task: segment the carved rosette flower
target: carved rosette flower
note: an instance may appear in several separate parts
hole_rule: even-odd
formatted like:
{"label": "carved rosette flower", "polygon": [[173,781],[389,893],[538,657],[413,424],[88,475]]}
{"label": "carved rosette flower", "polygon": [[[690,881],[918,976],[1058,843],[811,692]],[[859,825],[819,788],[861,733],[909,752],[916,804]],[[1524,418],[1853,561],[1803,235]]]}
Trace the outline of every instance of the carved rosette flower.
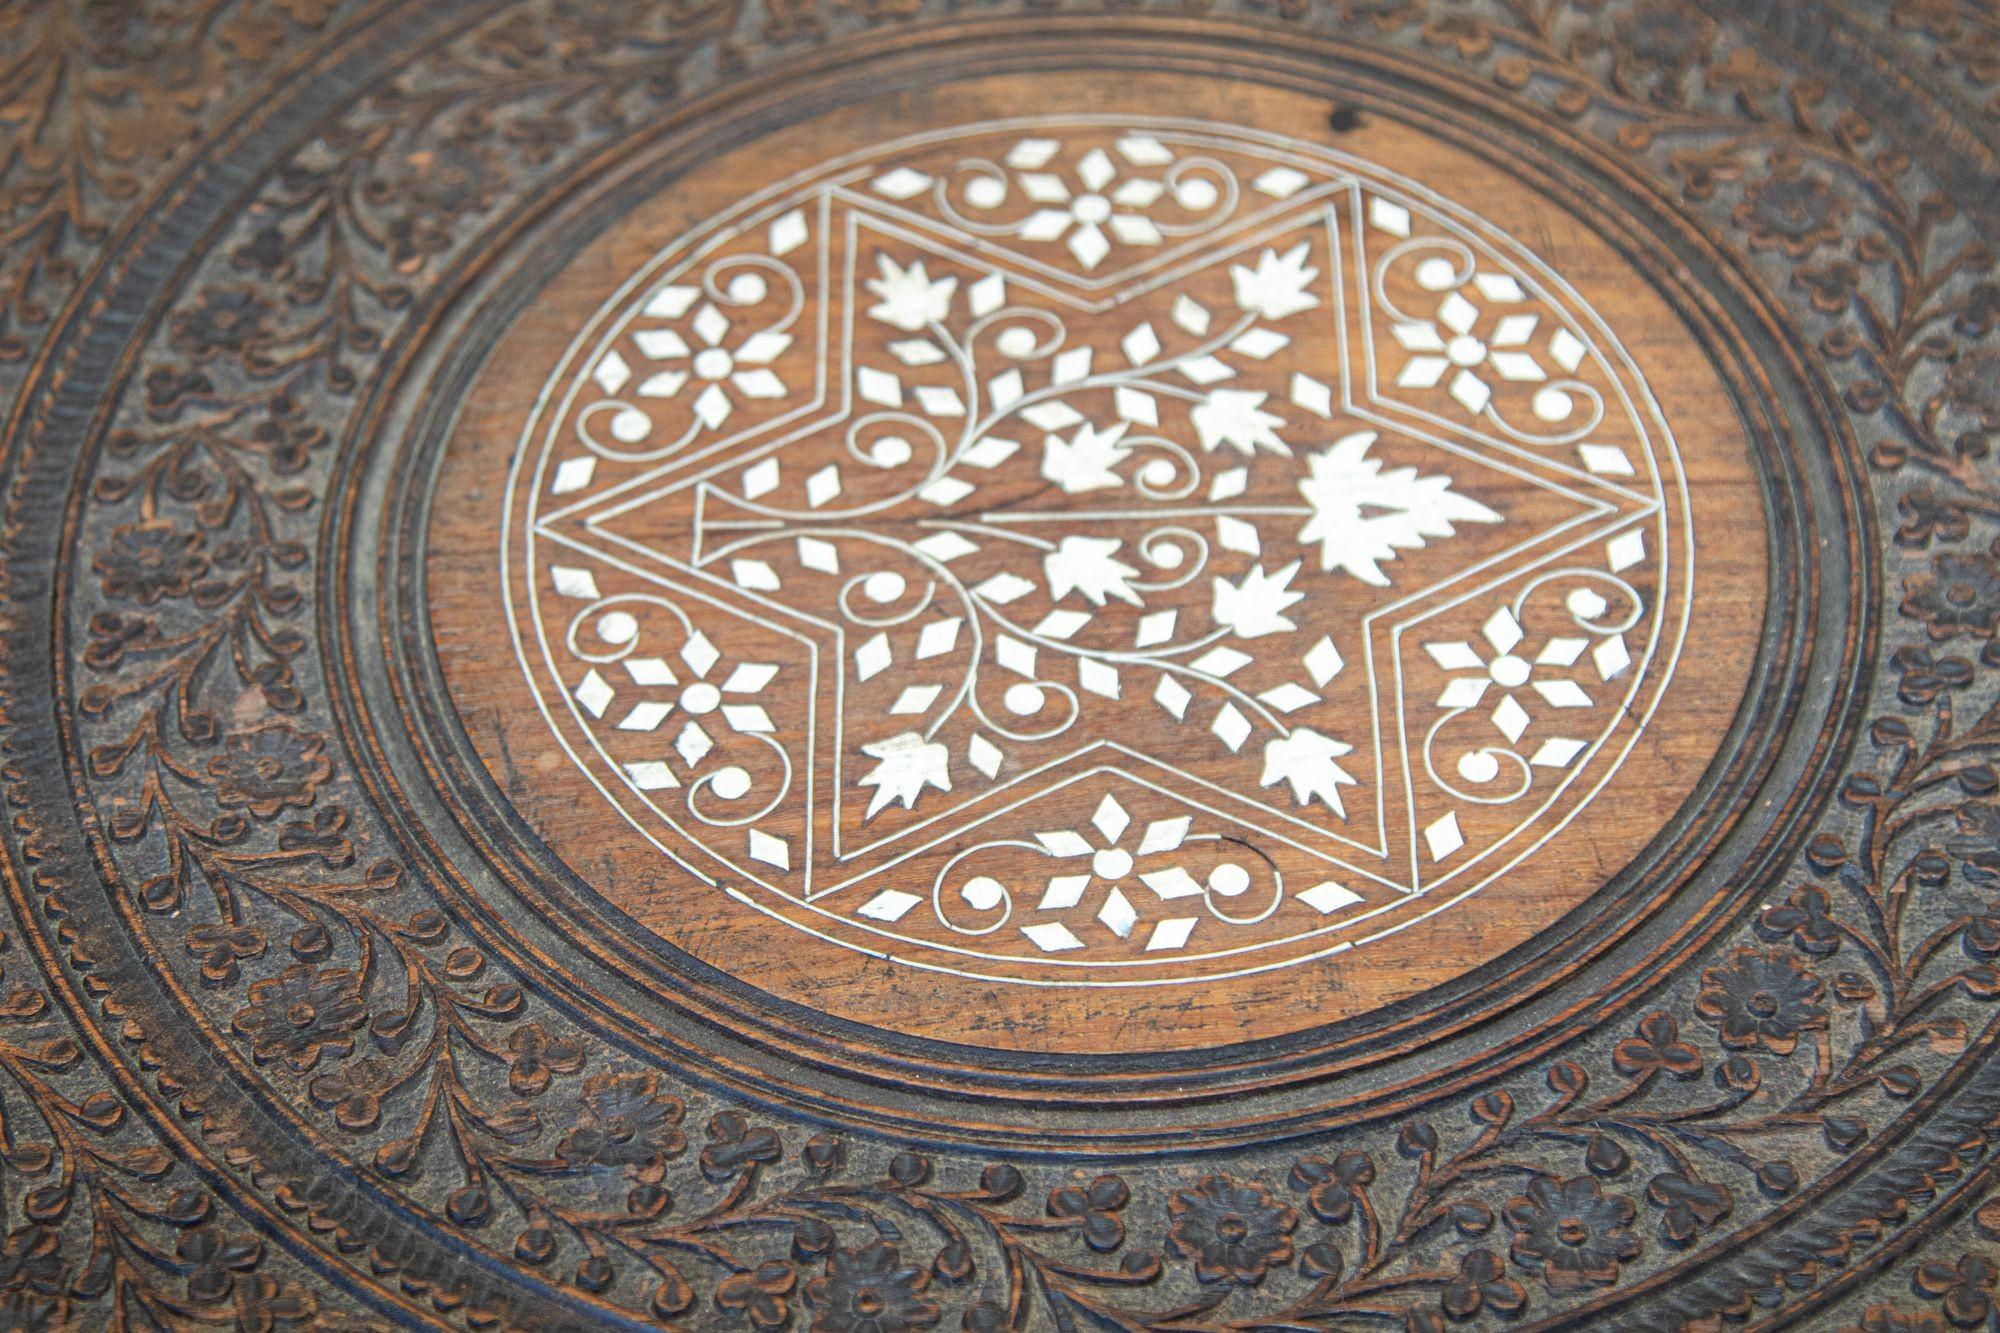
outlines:
{"label": "carved rosette flower", "polygon": [[1551,1291],[1562,1295],[1593,1286],[1609,1286],[1617,1281],[1620,1263],[1636,1258],[1642,1247],[1630,1228],[1636,1209],[1629,1198],[1604,1195],[1597,1180],[1585,1176],[1564,1180],[1544,1176],[1529,1186],[1526,1194],[1509,1201],[1504,1212],[1515,1230],[1511,1250],[1515,1262],[1525,1269],[1539,1273]]}
{"label": "carved rosette flower", "polygon": [[930,1274],[922,1268],[902,1265],[897,1248],[876,1240],[857,1249],[836,1248],[829,1256],[827,1272],[806,1284],[806,1299],[814,1312],[812,1328],[829,1333],[901,1333],[935,1326],[942,1312],[938,1304],[926,1297]]}
{"label": "carved rosette flower", "polygon": [[146,605],[186,597],[211,567],[204,536],[200,531],[184,530],[162,520],[116,527],[109,542],[96,552],[91,565],[107,598]]}
{"label": "carved rosette flower", "polygon": [[1261,1281],[1269,1267],[1289,1261],[1294,1247],[1291,1235],[1300,1220],[1296,1209],[1278,1203],[1259,1186],[1216,1174],[1202,1177],[1194,1188],[1176,1192],[1169,1200],[1170,1225],[1169,1242],[1177,1252],[1194,1263],[1197,1277],[1202,1282],[1233,1281],[1247,1286]]}
{"label": "carved rosette flower", "polygon": [[466,144],[444,141],[403,154],[392,154],[381,160],[365,191],[370,202],[394,211],[387,225],[392,261],[401,272],[414,272],[451,247],[455,238],[455,225],[463,216],[489,208],[497,192],[493,163],[483,153]]}
{"label": "carved rosette flower", "polygon": [[1695,1010],[1716,1028],[1724,1045],[1739,1049],[1761,1046],[1777,1055],[1789,1054],[1796,1046],[1800,1033],[1824,1028],[1828,1020],[1822,1000],[1824,985],[1784,950],[1734,949],[1724,965],[1706,969]]}
{"label": "carved rosette flower", "polygon": [[231,1021],[236,1032],[250,1041],[254,1059],[261,1064],[282,1059],[293,1070],[303,1073],[314,1068],[327,1051],[341,1057],[353,1051],[354,1031],[367,1015],[356,974],[346,969],[320,969],[308,963],[294,964],[278,976],[254,983],[249,990],[249,1002]]}
{"label": "carved rosette flower", "polygon": [[583,1082],[581,1119],[559,1142],[558,1155],[568,1165],[634,1168],[656,1168],[683,1150],[686,1141],[679,1125],[685,1110],[681,1099],[661,1092],[658,1076],[650,1072],[608,1072],[594,1075]]}
{"label": "carved rosette flower", "polygon": [[1787,157],[1774,161],[1768,175],[1746,187],[1744,199],[1734,212],[1734,221],[1747,233],[1753,249],[1779,249],[1797,259],[1838,240],[1851,206],[1823,177],[1807,172],[1798,160]]}
{"label": "carved rosette flower", "polygon": [[1925,623],[1932,639],[1944,640],[1963,634],[1991,638],[2000,624],[2000,567],[1991,556],[1976,554],[1941,554],[1933,558],[1931,570],[1905,577],[1902,613]]}
{"label": "carved rosette flower", "polygon": [[330,778],[333,766],[325,753],[325,736],[297,730],[288,723],[277,722],[250,731],[231,733],[225,740],[223,752],[211,758],[205,771],[214,784],[215,800],[225,809],[246,809],[258,819],[270,820],[287,808],[307,808],[314,802],[319,786]]}
{"label": "carved rosette flower", "polygon": [[1657,81],[1653,96],[1662,101],[1673,101],[1680,79],[1708,53],[1714,41],[1715,22],[1680,0],[1649,0],[1618,17],[1611,26],[1613,46],[1622,73],[1653,76]]}

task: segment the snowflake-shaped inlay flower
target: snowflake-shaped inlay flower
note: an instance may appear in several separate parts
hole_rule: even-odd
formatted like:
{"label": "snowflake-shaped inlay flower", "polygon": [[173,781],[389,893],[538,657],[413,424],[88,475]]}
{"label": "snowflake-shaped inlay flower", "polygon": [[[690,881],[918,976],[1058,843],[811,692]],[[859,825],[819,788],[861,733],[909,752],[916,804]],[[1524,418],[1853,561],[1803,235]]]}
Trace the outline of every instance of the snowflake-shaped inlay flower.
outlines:
{"label": "snowflake-shaped inlay flower", "polygon": [[[1018,234],[1026,240],[1062,241],[1085,269],[1095,269],[1112,250],[1112,237],[1124,245],[1155,246],[1165,239],[1160,227],[1144,213],[1170,189],[1160,180],[1130,171],[1167,166],[1174,154],[1155,138],[1133,135],[1118,140],[1116,147],[1124,167],[1102,148],[1094,148],[1077,161],[1070,177],[1046,169],[1062,146],[1053,139],[1027,139],[1017,143],[1005,158],[1022,193],[1041,207],[1022,222]],[[1196,212],[1212,207],[1219,196],[1214,184],[1192,177],[1175,187],[1176,202]],[[969,193],[968,200],[975,208],[994,208],[1005,200],[1005,189],[995,177]]]}
{"label": "snowflake-shaped inlay flower", "polygon": [[[663,364],[663,368],[641,380],[633,391],[641,399],[671,400],[691,385],[700,385],[692,402],[693,413],[709,429],[719,428],[736,407],[736,399],[763,400],[782,398],[789,390],[769,365],[793,342],[790,334],[766,328],[734,339],[732,321],[711,301],[695,306],[702,293],[692,286],[663,288],[648,304],[645,312],[678,321],[675,325],[640,330],[632,340],[647,359]],[[753,274],[739,275],[735,282],[763,282]],[[681,320],[689,308],[695,308],[691,319]],[[737,293],[739,298],[752,296],[746,291]]]}
{"label": "snowflake-shaped inlay flower", "polygon": [[[1121,939],[1130,939],[1141,917],[1124,889],[1144,889],[1164,902],[1201,896],[1210,891],[1232,898],[1250,887],[1250,873],[1231,862],[1215,867],[1205,888],[1174,856],[1187,840],[1193,819],[1187,816],[1151,821],[1136,839],[1126,839],[1134,821],[1113,795],[1105,794],[1089,820],[1095,838],[1075,829],[1034,834],[1046,854],[1080,863],[1077,869],[1051,877],[1035,910],[1045,913],[1066,911],[1079,905],[1087,892],[1100,885],[1109,888],[1093,919]],[[1184,914],[1163,919],[1154,926],[1145,946],[1149,953],[1183,948],[1200,918]],[[1023,933],[1042,950],[1053,953],[1084,947],[1084,943],[1061,921],[1045,921],[1022,927]],[[976,907],[981,880],[968,883],[965,894]]]}
{"label": "snowflake-shaped inlay flower", "polygon": [[1548,375],[1528,348],[1542,323],[1539,314],[1488,309],[1525,303],[1528,295],[1514,277],[1482,272],[1473,276],[1471,288],[1485,305],[1470,298],[1457,282],[1458,275],[1450,260],[1434,257],[1416,265],[1416,281],[1427,290],[1444,291],[1431,321],[1401,321],[1392,328],[1397,341],[1413,355],[1396,378],[1398,387],[1431,389],[1451,375],[1447,390],[1465,409],[1476,414],[1483,411],[1493,396],[1492,379],[1518,383],[1544,382]]}
{"label": "snowflake-shaped inlay flower", "polygon": [[[631,733],[657,733],[676,714],[683,720],[670,747],[687,771],[698,771],[719,744],[711,731],[719,726],[744,735],[769,735],[777,729],[767,710],[755,700],[779,673],[776,664],[744,662],[722,670],[723,654],[699,629],[687,637],[672,662],[663,656],[634,652],[619,663],[625,682],[615,686],[605,673],[592,668],[574,691],[578,702],[596,718],[616,717],[616,730]],[[627,611],[614,608],[599,616],[593,630],[602,641],[619,647],[636,643],[641,629],[637,620]],[[682,785],[665,757],[626,765],[626,776],[642,791]],[[716,796],[736,800],[750,788],[749,774],[734,765],[716,772],[710,780]],[[613,709],[614,701],[635,696],[636,702]]]}
{"label": "snowflake-shaped inlay flower", "polygon": [[[1520,700],[1529,689],[1547,706],[1559,709],[1589,708],[1595,702],[1577,681],[1559,673],[1575,665],[1592,647],[1588,637],[1551,636],[1532,659],[1522,654],[1527,635],[1512,611],[1503,605],[1488,618],[1481,630],[1486,649],[1465,641],[1428,642],[1424,646],[1430,657],[1445,671],[1477,673],[1453,676],[1437,700],[1438,708],[1461,711],[1485,705],[1489,690],[1498,690],[1501,698],[1488,715],[1495,728],[1511,743],[1516,743],[1536,720]],[[1623,672],[1630,662],[1620,633],[1602,641],[1593,656],[1605,681]],[[1562,766],[1583,748],[1580,742],[1556,738],[1545,743],[1533,762]]]}

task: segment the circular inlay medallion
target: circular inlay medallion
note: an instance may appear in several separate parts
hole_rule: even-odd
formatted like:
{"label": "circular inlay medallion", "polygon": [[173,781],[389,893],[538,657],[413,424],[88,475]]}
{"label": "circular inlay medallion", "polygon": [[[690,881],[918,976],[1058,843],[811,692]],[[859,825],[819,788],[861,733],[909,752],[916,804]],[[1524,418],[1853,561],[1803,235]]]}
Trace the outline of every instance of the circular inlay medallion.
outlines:
{"label": "circular inlay medallion", "polygon": [[1407,996],[1497,957],[1590,896],[1666,826],[1717,749],[1748,678],[1764,591],[1761,496],[1726,398],[1682,327],[1613,246],[1523,181],[1392,122],[1334,137],[1319,102],[1189,80],[1076,97],[1020,76],[936,94],[916,120],[889,103],[832,113],[701,165],[584,249],[501,342],[451,443],[432,532],[432,621],[452,694],[492,774],[554,852],[640,930],[773,996],[909,1034],[1033,1048],[1121,1050],[1138,1015],[1147,1045],[1170,1048],[1299,1030]]}

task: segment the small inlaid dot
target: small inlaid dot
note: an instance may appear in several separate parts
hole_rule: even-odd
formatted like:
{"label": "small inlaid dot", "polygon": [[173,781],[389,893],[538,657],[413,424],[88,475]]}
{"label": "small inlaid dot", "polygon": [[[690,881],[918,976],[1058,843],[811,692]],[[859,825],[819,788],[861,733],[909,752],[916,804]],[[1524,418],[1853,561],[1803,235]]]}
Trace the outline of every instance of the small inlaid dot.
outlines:
{"label": "small inlaid dot", "polygon": [[1472,783],[1486,783],[1498,776],[1500,764],[1497,758],[1483,750],[1462,754],[1457,763],[1458,773]]}
{"label": "small inlaid dot", "polygon": [[1093,856],[1092,869],[1099,877],[1109,880],[1116,880],[1129,873],[1133,867],[1132,855],[1122,849],[1113,847],[1100,850]]}
{"label": "small inlaid dot", "polygon": [[976,177],[966,188],[966,197],[969,204],[980,209],[989,209],[997,207],[1005,201],[1007,194],[1006,186],[1000,178],[989,176]]}
{"label": "small inlaid dot", "polygon": [[1574,410],[1574,403],[1571,395],[1566,391],[1552,387],[1539,390],[1532,399],[1531,407],[1536,416],[1544,421],[1555,422],[1566,420]]}
{"label": "small inlaid dot", "polygon": [[1433,257],[1420,262],[1415,269],[1416,282],[1426,290],[1437,291],[1455,286],[1457,281],[1457,269],[1451,260],[1441,257]]}
{"label": "small inlaid dot", "polygon": [[1006,896],[1005,888],[999,881],[987,876],[977,876],[967,882],[960,891],[962,898],[976,910],[988,911],[1000,904]]}
{"label": "small inlaid dot", "polygon": [[902,596],[908,584],[902,575],[893,571],[877,571],[864,578],[861,591],[869,600],[878,604],[887,604]]}
{"label": "small inlaid dot", "polygon": [[884,468],[898,467],[909,461],[913,454],[913,449],[907,440],[897,436],[889,436],[876,441],[870,449],[870,456],[873,462]]}
{"label": "small inlaid dot", "polygon": [[1250,885],[1251,877],[1248,871],[1240,865],[1232,862],[1226,862],[1214,868],[1208,879],[1208,886],[1214,892],[1226,897],[1234,897],[1243,893]]}
{"label": "small inlaid dot", "polygon": [[626,407],[613,415],[610,425],[611,434],[619,441],[627,444],[640,442],[650,433],[652,422],[646,414],[634,408]]}
{"label": "small inlaid dot", "polygon": [[1033,331],[1025,327],[1015,326],[1002,331],[995,340],[995,345],[1002,354],[1012,358],[1018,359],[1030,356],[1034,353],[1038,341]]}
{"label": "small inlaid dot", "polygon": [[1076,198],[1071,205],[1071,214],[1077,221],[1086,225],[1095,225],[1105,222],[1111,215],[1111,203],[1101,195],[1093,194],[1085,194]]}
{"label": "small inlaid dot", "polygon": [[1216,185],[1209,180],[1196,178],[1185,181],[1175,189],[1175,198],[1182,207],[1191,211],[1203,211],[1214,207],[1220,196]]}
{"label": "small inlaid dot", "polygon": [[1040,710],[1044,701],[1044,693],[1039,687],[1026,683],[1018,683],[1008,687],[1003,696],[1003,702],[1010,712],[1020,716],[1027,716]]}
{"label": "small inlaid dot", "polygon": [[1589,588],[1578,588],[1570,593],[1566,601],[1567,608],[1575,615],[1587,620],[1592,620],[1603,615],[1608,606],[1602,595]]}

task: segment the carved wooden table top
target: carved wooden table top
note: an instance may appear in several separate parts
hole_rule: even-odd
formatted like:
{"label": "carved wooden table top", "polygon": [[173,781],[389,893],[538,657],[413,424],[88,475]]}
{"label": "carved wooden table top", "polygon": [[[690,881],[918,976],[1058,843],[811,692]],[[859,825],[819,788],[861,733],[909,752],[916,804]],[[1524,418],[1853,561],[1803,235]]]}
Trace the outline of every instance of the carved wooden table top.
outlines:
{"label": "carved wooden table top", "polygon": [[2000,652],[1999,17],[1975,0],[1213,0],[1182,6],[896,0],[22,2],[0,12],[0,706],[7,913],[0,957],[0,1327],[1342,1330],[1450,1328],[2000,1330]]}

